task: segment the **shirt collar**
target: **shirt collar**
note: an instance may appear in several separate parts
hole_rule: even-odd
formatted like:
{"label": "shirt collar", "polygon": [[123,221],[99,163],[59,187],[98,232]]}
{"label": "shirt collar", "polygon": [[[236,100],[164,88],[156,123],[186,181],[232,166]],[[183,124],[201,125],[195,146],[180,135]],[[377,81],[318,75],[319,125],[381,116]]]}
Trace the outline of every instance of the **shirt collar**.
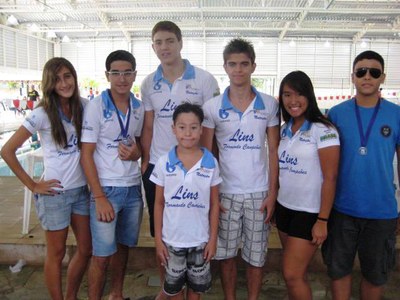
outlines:
{"label": "shirt collar", "polygon": [[61,119],[69,123],[71,123],[72,119],[71,121],[63,112],[60,106],[58,106],[58,112]]}
{"label": "shirt collar", "polygon": [[[284,136],[288,136],[290,139],[293,135],[291,128],[293,124],[293,118],[291,118],[287,124],[286,128],[284,130]],[[299,129],[300,132],[302,132],[310,130],[311,126],[311,122],[310,122],[307,120],[305,120],[302,125]]]}
{"label": "shirt collar", "polygon": [[[262,97],[258,91],[252,85],[251,88],[255,95],[256,95],[253,107],[254,110],[264,110],[265,108],[265,106]],[[223,95],[222,102],[222,106],[221,108],[225,110],[234,109],[234,107],[231,102],[228,95],[229,95],[229,91],[230,87],[227,87],[224,92]]]}
{"label": "shirt collar", "polygon": [[[109,88],[101,93],[102,99],[104,106],[107,111],[115,111],[115,107],[111,99],[111,92]],[[133,93],[130,93],[130,99],[131,107],[134,109],[138,109],[136,108],[140,107],[140,103],[138,99],[135,97]]]}
{"label": "shirt collar", "polygon": [[[203,152],[203,154],[200,165],[205,168],[210,169],[215,168],[215,162],[212,153],[202,146],[201,149]],[[169,160],[170,165],[173,165],[182,164],[182,163],[179,159],[176,153],[176,151],[177,145],[170,150],[168,154]]]}
{"label": "shirt collar", "polygon": [[[187,80],[191,79],[195,79],[195,70],[193,65],[191,65],[189,61],[185,59],[183,59],[184,65],[185,63],[185,68],[184,72],[182,76],[182,79]],[[153,78],[153,82],[157,82],[163,79],[163,72],[162,65],[160,64],[157,69]]]}

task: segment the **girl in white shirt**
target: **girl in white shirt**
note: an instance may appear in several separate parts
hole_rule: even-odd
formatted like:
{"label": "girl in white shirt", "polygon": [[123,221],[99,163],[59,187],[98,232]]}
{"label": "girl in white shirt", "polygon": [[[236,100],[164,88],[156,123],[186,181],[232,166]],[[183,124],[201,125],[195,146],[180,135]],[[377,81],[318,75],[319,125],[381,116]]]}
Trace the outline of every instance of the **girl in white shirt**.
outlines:
{"label": "girl in white shirt", "polygon": [[[81,281],[91,254],[91,240],[89,224],[89,197],[85,178],[79,162],[80,156],[80,142],[84,101],[79,95],[76,71],[71,63],[64,58],[56,57],[49,60],[44,66],[42,79],[43,97],[38,105],[1,150],[1,155],[20,181],[35,194],[35,205],[38,217],[45,232],[47,246],[47,250],[44,268],[46,284],[52,299],[63,299],[61,276],[62,263],[66,250],[66,242],[70,224],[77,240],[77,250],[70,262],[67,273],[66,294],[66,299],[76,299]],[[16,155],[16,150],[37,131],[40,137],[44,163],[44,173],[40,180],[35,180],[28,175],[21,165]]]}
{"label": "girl in white shirt", "polygon": [[294,71],[285,76],[280,85],[279,102],[284,124],[281,130],[281,138],[278,150],[279,160],[279,189],[275,215],[278,230],[283,249],[282,268],[290,299],[312,299],[311,289],[307,281],[306,270],[315,252],[327,237],[327,223],[334,199],[339,158],[339,136],[335,128],[322,114],[318,108],[312,83],[309,77],[302,71]]}

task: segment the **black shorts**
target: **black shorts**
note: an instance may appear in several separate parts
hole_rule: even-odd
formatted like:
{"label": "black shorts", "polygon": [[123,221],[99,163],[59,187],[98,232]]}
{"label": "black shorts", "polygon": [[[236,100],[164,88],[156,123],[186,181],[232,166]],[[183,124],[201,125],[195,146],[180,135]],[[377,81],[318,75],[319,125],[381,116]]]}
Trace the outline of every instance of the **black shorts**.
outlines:
{"label": "black shorts", "polygon": [[312,240],[312,229],[314,225],[317,220],[318,213],[312,213],[300,211],[292,210],[287,208],[283,206],[277,201],[275,212],[276,223],[278,230],[287,234],[288,236],[295,237],[307,240]]}
{"label": "black shorts", "polygon": [[351,274],[356,253],[358,254],[362,276],[373,285],[380,286],[387,282],[389,271],[395,267],[396,253],[395,247],[397,219],[373,219],[357,218],[332,210],[328,225],[328,237],[322,247],[322,252],[324,261],[328,268],[328,275],[333,279],[339,279]]}

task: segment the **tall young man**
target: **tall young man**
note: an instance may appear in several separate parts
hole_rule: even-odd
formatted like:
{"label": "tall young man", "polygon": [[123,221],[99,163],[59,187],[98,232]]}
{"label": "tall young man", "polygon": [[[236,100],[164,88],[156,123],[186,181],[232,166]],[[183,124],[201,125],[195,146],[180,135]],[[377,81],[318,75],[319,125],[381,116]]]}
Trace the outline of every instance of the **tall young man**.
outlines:
{"label": "tall young man", "polygon": [[140,101],[136,99],[130,91],[136,76],[136,62],[132,54],[123,50],[118,50],[109,54],[106,60],[106,76],[110,84],[110,89],[103,91],[101,95],[90,101],[85,112],[83,125],[81,162],[91,190],[90,217],[90,223],[92,235],[93,253],[89,270],[89,299],[101,299],[108,265],[110,264],[111,274],[111,287],[110,300],[123,299],[122,291],[129,248],[137,244],[142,216],[143,205],[141,191],[140,171],[137,159],[141,156],[140,137],[143,123],[144,109]]}
{"label": "tall young man", "polygon": [[[352,81],[356,89],[355,97],[332,108],[329,113],[329,118],[336,126],[340,134],[341,148],[341,155],[334,207],[330,217],[328,238],[322,248],[325,262],[328,268],[328,274],[332,280],[332,289],[333,299],[350,299],[351,291],[352,269],[356,253],[358,253],[362,276],[360,292],[360,299],[381,299],[384,285],[387,281],[389,272],[394,267],[395,259],[396,226],[398,222],[398,211],[393,182],[393,160],[396,152],[399,162],[400,154],[400,107],[380,97],[380,85],[385,81],[384,60],[378,53],[371,51],[361,52],[355,59],[353,65]],[[400,172],[400,164],[395,171]]]}
{"label": "tall young man", "polygon": [[[258,92],[251,84],[251,76],[256,67],[254,49],[252,44],[242,39],[232,39],[223,51],[224,63],[224,68],[230,80],[230,85],[221,96],[216,97],[204,104],[205,120],[203,124],[203,143],[210,151],[213,147],[213,140],[215,135],[218,148],[218,152],[221,174],[223,181],[220,186],[220,197],[222,213],[220,214],[218,244],[216,259],[221,260],[221,269],[222,283],[226,300],[236,299],[236,283],[237,273],[236,258],[239,245],[243,244],[241,253],[247,267],[246,274],[249,300],[257,299],[260,293],[262,277],[262,268],[265,262],[265,254],[269,232],[269,221],[273,212],[277,195],[278,169],[278,159],[277,152],[279,137],[278,102],[271,96]],[[266,138],[268,146],[268,155],[266,144]]]}
{"label": "tall young man", "polygon": [[[170,21],[160,21],[152,28],[152,48],[161,62],[156,71],[148,75],[142,83],[141,90],[142,99],[145,109],[144,123],[141,140],[142,148],[142,161],[141,165],[142,177],[148,209],[150,222],[150,233],[154,238],[154,209],[156,185],[149,179],[155,164],[162,155],[167,153],[178,142],[172,130],[173,123],[172,118],[175,108],[180,104],[184,102],[201,105],[214,96],[219,94],[218,84],[215,78],[208,72],[192,65],[187,59],[182,59],[181,54],[183,42],[180,28],[174,23]],[[160,292],[158,299],[165,299],[166,295]],[[163,275],[164,269],[161,265],[159,270]]]}
{"label": "tall young man", "polygon": [[176,138],[172,130],[172,116],[176,107],[183,102],[201,105],[214,96],[219,94],[219,90],[217,81],[210,73],[192,65],[188,60],[182,59],[181,55],[182,45],[182,36],[180,28],[174,23],[169,21],[161,21],[155,25],[152,31],[152,46],[154,51],[161,63],[156,71],[147,76],[142,83],[141,90],[142,99],[145,109],[145,115],[144,124],[141,141],[142,143],[142,161],[141,168],[148,207],[150,219],[150,228],[151,234],[154,238],[154,220],[153,216],[154,210],[155,188],[155,184],[149,180],[151,174],[155,164],[161,155],[168,153],[172,146],[177,144]]}

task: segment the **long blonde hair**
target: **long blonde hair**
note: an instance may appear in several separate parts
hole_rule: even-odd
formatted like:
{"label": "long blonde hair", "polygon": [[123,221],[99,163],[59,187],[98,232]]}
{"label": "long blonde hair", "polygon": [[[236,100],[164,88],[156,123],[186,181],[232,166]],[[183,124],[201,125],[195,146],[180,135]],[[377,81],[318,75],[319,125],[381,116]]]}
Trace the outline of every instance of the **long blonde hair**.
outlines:
{"label": "long blonde hair", "polygon": [[73,124],[76,130],[79,148],[80,146],[83,113],[78,86],[76,69],[73,66],[67,59],[60,57],[55,57],[47,61],[44,67],[42,77],[42,88],[43,96],[41,101],[38,106],[42,106],[47,114],[51,125],[51,134],[55,143],[62,148],[66,147],[68,142],[65,130],[59,112],[59,95],[56,93],[55,88],[57,80],[57,73],[62,67],[66,67],[70,71],[74,78],[75,85],[75,89],[69,103]]}

